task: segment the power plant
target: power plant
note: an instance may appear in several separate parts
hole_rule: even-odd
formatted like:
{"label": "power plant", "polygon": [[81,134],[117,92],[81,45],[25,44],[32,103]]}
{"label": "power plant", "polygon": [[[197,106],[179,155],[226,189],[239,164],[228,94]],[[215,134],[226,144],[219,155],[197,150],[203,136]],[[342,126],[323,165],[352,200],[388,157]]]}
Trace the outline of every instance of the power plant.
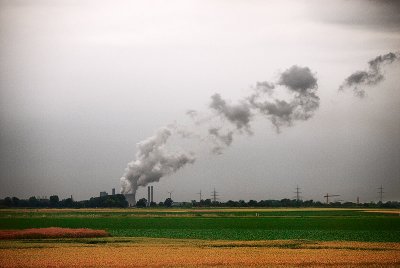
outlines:
{"label": "power plant", "polygon": [[[147,189],[147,204],[145,205],[150,206],[154,201],[154,187],[152,186],[148,186]],[[128,203],[129,207],[137,206],[136,205],[136,198],[135,194],[130,193],[128,194],[124,194],[125,197]]]}

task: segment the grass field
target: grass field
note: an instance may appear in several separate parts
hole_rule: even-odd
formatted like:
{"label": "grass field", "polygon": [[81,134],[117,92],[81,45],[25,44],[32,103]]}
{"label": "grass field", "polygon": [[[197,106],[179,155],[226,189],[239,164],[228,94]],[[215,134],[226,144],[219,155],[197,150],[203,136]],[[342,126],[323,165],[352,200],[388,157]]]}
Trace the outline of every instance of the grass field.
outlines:
{"label": "grass field", "polygon": [[0,230],[54,227],[75,228],[86,228],[108,231],[113,237],[93,238],[17,239],[0,241],[0,267],[114,267],[145,266],[179,267],[226,266],[330,266],[335,267],[368,266],[400,267],[400,218],[398,210],[324,209],[219,209],[6,209],[0,210]]}
{"label": "grass field", "polygon": [[170,210],[166,209],[152,210],[131,209],[79,210],[42,210],[5,210],[0,212],[0,229],[19,229],[49,227],[80,228],[101,229],[108,231],[112,236],[125,237],[181,238],[216,240],[220,239],[231,240],[265,240],[302,239],[324,241],[358,241],[381,242],[400,242],[400,218],[398,213],[386,213],[380,212],[372,213],[361,210],[328,209],[322,210],[314,209],[310,210],[300,209],[238,209]]}

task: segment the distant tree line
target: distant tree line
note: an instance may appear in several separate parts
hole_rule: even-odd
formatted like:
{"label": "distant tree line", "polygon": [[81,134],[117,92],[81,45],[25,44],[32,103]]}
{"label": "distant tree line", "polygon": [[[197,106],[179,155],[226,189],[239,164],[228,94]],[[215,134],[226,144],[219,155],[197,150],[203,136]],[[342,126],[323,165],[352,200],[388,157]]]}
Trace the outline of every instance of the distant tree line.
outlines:
{"label": "distant tree line", "polygon": [[7,197],[4,199],[0,200],[0,207],[35,207],[39,208],[43,207],[58,208],[85,208],[108,207],[127,207],[128,203],[125,198],[125,196],[121,194],[116,195],[111,195],[99,197],[93,197],[88,200],[79,201],[75,201],[71,198],[67,198],[62,200],[61,201],[57,195],[52,195],[49,199],[45,198],[37,198],[33,196],[28,199],[20,199],[16,197]]}
{"label": "distant tree line", "polygon": [[[400,202],[396,201],[362,203],[344,202],[334,202],[327,204],[319,201],[307,200],[305,201],[292,199],[270,200],[260,200],[262,201],[250,200],[247,202],[243,200],[235,201],[230,200],[226,202],[214,202],[210,199],[207,199],[199,201],[193,200],[190,202],[174,202],[172,199],[168,198],[163,202],[149,204],[145,198],[141,198],[136,202],[136,207],[146,207],[150,204],[150,207],[198,207],[321,207],[344,208],[400,208]],[[40,199],[35,197],[31,197],[27,200],[14,197],[7,197],[4,199],[0,200],[0,207],[36,207],[65,208],[79,208],[122,207],[128,207],[128,203],[122,194],[99,197],[93,197],[88,200],[79,201],[75,201],[71,198],[60,200],[57,195],[50,196],[50,199]]]}
{"label": "distant tree line", "polygon": [[379,202],[377,203],[373,202],[367,203],[359,203],[359,204],[351,202],[332,202],[328,204],[317,201],[311,200],[307,200],[285,199],[287,198],[279,200],[262,200],[258,201],[254,200],[250,200],[247,202],[243,200],[235,201],[230,200],[226,202],[214,202],[210,199],[206,199],[199,202],[195,200],[192,200],[192,206],[195,207],[324,207],[347,208],[400,208],[400,202],[396,201]]}

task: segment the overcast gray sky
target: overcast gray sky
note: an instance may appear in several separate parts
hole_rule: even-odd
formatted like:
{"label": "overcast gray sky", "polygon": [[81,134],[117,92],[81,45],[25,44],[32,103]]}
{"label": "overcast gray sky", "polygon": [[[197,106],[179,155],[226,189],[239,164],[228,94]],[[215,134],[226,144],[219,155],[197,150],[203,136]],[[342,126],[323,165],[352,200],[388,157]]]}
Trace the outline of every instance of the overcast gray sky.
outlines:
{"label": "overcast gray sky", "polygon": [[[180,141],[177,136],[167,146],[196,152],[196,161],[161,179],[154,184],[155,202],[163,201],[171,190],[175,201],[197,200],[199,189],[207,199],[215,186],[222,200],[293,198],[296,185],[300,187],[304,199],[322,200],[325,193],[340,194],[340,200],[366,202],[378,200],[378,187],[383,184],[386,200],[400,200],[400,65],[398,61],[382,66],[384,79],[375,85],[365,86],[366,97],[360,99],[349,89],[339,92],[338,87],[355,71],[368,71],[368,62],[380,55],[400,51],[400,6],[397,1],[169,1],[27,1],[0,1],[0,197],[15,196],[23,198],[56,194],[63,198],[72,195],[78,200],[96,196],[103,190],[120,189],[120,179],[128,162],[135,159],[137,143],[153,135],[161,127],[174,122],[192,131],[200,129],[186,114],[186,110],[196,110],[204,119],[214,115],[212,123],[226,131],[233,127],[210,108],[211,98],[217,92],[229,104],[241,103],[261,81],[279,81],[280,75],[293,65],[308,67],[317,80],[319,107],[308,120],[295,121],[292,126],[283,126],[279,134],[269,118],[255,113],[250,122],[253,134],[235,132],[232,144],[219,155],[210,154],[206,142],[195,139]],[[139,188],[137,198],[146,196],[144,188]]]}

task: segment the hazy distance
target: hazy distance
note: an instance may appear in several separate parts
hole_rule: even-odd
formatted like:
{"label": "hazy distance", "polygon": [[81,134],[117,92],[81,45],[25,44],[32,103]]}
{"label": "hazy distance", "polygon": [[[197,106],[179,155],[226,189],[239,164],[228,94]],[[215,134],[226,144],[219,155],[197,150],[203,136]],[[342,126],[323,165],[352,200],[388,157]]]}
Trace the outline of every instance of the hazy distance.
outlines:
{"label": "hazy distance", "polygon": [[[246,133],[246,117],[241,117],[244,121],[229,121],[229,117],[212,120],[229,142],[229,131],[234,131],[231,143],[217,143],[224,148],[221,154],[212,153],[204,142],[171,140],[176,147],[196,151],[196,161],[154,182],[155,202],[163,201],[173,189],[173,200],[182,201],[197,199],[199,190],[208,198],[215,186],[222,200],[293,198],[296,185],[301,188],[303,199],[323,200],[323,194],[341,194],[339,199],[354,202],[359,195],[361,202],[378,201],[378,187],[384,186],[384,200],[400,200],[400,70],[398,61],[382,66],[383,79],[376,83],[365,83],[360,86],[366,95],[362,98],[351,88],[337,90],[356,71],[365,72],[365,76],[352,76],[360,81],[376,78],[368,62],[380,55],[400,51],[400,6],[397,1],[254,1],[55,1],[0,1],[0,198],[58,195],[63,198],[72,195],[78,200],[96,196],[103,190],[120,189],[120,180],[128,163],[135,159],[138,143],[155,134],[159,128],[174,123],[192,130],[193,120],[186,112],[196,110],[200,116],[230,115],[229,105],[240,105],[242,99],[253,95],[258,82],[271,81],[278,87],[288,87],[289,82],[282,86],[282,75],[293,66],[308,68],[317,82],[318,105],[308,120],[294,120],[290,126],[284,124],[278,131],[271,118],[253,111],[249,124],[252,133]],[[145,189],[139,187],[137,197],[146,197]],[[221,105],[215,94],[219,94],[228,106]]]}

